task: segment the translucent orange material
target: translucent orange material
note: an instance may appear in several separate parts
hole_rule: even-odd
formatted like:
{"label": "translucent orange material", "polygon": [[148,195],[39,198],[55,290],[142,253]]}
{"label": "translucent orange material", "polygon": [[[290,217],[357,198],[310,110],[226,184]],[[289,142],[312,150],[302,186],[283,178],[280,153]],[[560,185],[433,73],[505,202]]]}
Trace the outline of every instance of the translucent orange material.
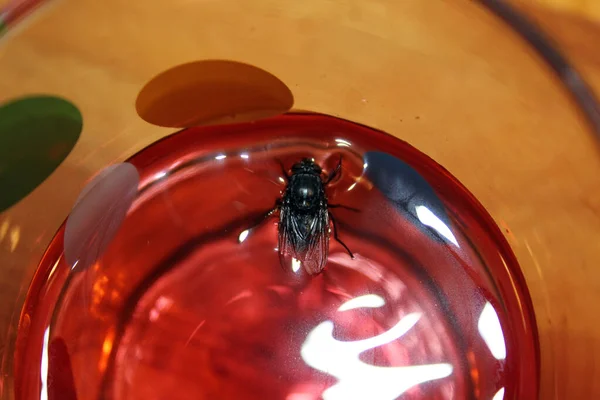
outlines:
{"label": "translucent orange material", "polygon": [[[600,257],[599,234],[600,195],[598,185],[597,119],[589,118],[595,99],[574,96],[567,88],[600,87],[600,70],[592,44],[600,41],[595,23],[523,3],[528,15],[544,27],[567,58],[550,67],[554,52],[544,58],[509,25],[483,5],[500,1],[307,1],[237,0],[220,1],[150,0],[143,2],[64,0],[39,9],[37,14],[4,36],[0,45],[1,104],[32,94],[52,94],[73,102],[83,115],[83,132],[69,157],[33,192],[0,215],[0,344],[0,398],[15,400],[15,374],[22,360],[15,359],[17,332],[32,324],[22,306],[43,254],[88,181],[106,166],[124,161],[143,148],[172,133],[174,128],[162,128],[145,122],[137,113],[136,100],[141,90],[154,77],[175,66],[203,60],[228,60],[248,64],[271,74],[292,91],[294,109],[321,112],[386,131],[429,156],[466,186],[493,218],[514,253],[531,297],[539,338],[540,356],[539,399],[600,399],[599,367],[600,351],[600,324],[595,317],[600,299],[600,273],[595,266]],[[72,351],[70,342],[57,340],[47,351],[61,361]],[[93,351],[109,353],[114,337],[107,335],[92,347]],[[95,293],[107,293],[107,285],[122,284],[116,279],[95,285]],[[67,388],[69,371],[81,373],[79,366],[65,364]],[[233,183],[221,187],[223,192],[236,188]]]}

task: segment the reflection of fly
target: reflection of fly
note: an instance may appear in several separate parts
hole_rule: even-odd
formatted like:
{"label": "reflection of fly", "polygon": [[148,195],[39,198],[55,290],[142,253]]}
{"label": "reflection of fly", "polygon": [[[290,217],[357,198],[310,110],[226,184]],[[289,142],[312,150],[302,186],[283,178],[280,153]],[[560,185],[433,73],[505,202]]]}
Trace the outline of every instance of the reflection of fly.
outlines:
{"label": "reflection of fly", "polygon": [[305,270],[310,274],[316,274],[322,271],[327,261],[329,244],[330,228],[329,224],[332,223],[334,237],[345,249],[353,259],[353,254],[349,249],[338,237],[336,222],[329,209],[333,208],[342,207],[357,211],[349,207],[328,204],[325,187],[339,175],[341,170],[341,158],[335,169],[323,179],[321,167],[312,160],[306,158],[293,165],[289,176],[282,164],[282,168],[287,184],[282,198],[277,201],[276,206],[269,214],[279,211],[279,255],[281,263],[284,268],[289,268],[294,259],[300,262]]}

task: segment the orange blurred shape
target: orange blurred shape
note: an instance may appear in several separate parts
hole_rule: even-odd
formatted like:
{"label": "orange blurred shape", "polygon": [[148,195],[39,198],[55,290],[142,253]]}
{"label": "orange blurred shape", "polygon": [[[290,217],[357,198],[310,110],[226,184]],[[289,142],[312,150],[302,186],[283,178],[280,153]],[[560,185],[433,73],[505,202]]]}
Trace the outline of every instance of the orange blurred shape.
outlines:
{"label": "orange blurred shape", "polygon": [[287,112],[293,105],[293,96],[289,88],[280,80],[270,73],[256,67],[239,62],[220,60],[203,60],[180,65],[163,72],[146,84],[137,96],[136,109],[141,118],[154,125],[165,127],[178,128],[236,122],[245,122],[278,115]]}

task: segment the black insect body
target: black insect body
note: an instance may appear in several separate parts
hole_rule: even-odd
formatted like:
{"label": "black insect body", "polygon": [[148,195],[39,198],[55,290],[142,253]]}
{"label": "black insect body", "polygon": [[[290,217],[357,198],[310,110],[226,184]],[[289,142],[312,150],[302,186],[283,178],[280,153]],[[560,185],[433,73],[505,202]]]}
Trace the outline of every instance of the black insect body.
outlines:
{"label": "black insect body", "polygon": [[344,247],[350,256],[354,258],[353,254],[345,244],[338,238],[336,222],[329,208],[345,208],[355,211],[359,210],[344,206],[328,204],[325,188],[331,182],[338,177],[341,171],[341,157],[337,166],[328,176],[324,177],[321,167],[312,160],[305,158],[292,166],[290,175],[281,163],[282,172],[287,183],[282,198],[277,200],[275,208],[266,215],[269,216],[279,210],[278,239],[278,248],[281,265],[285,269],[296,269],[293,263],[298,263],[311,275],[320,273],[325,266],[328,258],[330,231],[330,222],[332,226],[334,238]]}
{"label": "black insect body", "polygon": [[279,220],[279,256],[283,267],[287,269],[294,259],[299,261],[304,269],[310,274],[316,274],[322,271],[327,261],[328,255],[330,231],[330,220],[333,227],[334,237],[347,251],[352,258],[352,253],[348,248],[337,236],[337,228],[335,220],[330,211],[325,190],[325,186],[338,176],[341,170],[341,158],[337,166],[324,181],[321,167],[312,160],[305,158],[292,166],[290,175],[282,168],[287,184],[283,196],[278,205],[280,213]]}

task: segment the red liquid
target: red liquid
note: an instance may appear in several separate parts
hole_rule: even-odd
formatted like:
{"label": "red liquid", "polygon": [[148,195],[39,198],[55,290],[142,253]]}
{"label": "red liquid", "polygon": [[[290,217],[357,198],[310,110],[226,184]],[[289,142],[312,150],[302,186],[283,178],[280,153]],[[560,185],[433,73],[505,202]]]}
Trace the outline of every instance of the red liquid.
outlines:
{"label": "red liquid", "polygon": [[[48,398],[109,399],[280,399],[284,400],[501,399],[536,399],[538,394],[538,347],[532,306],[516,261],[494,222],[466,190],[441,167],[409,145],[383,133],[345,121],[319,115],[288,115],[249,124],[189,129],[158,142],[131,159],[142,175],[142,190],[117,236],[97,264],[83,273],[74,274],[58,305],[57,300],[70,269],[61,257],[63,230],[57,235],[40,266],[25,306],[16,356],[16,400],[40,399],[40,390],[48,390]],[[255,229],[240,243],[240,234],[272,206],[283,188],[276,158],[289,165],[306,155],[327,169],[333,167],[342,153],[344,160],[343,178],[328,188],[329,201],[359,208],[361,213],[336,209],[340,237],[357,255],[353,261],[332,238],[329,262],[324,272],[315,277],[283,270],[278,262],[276,217]],[[393,209],[362,175],[362,152],[383,150],[407,162],[434,187],[453,221],[449,227],[458,245],[438,241]],[[44,334],[55,306],[57,319],[44,350]],[[48,356],[48,389],[43,388],[40,364]],[[59,259],[51,280],[48,275]]]}

